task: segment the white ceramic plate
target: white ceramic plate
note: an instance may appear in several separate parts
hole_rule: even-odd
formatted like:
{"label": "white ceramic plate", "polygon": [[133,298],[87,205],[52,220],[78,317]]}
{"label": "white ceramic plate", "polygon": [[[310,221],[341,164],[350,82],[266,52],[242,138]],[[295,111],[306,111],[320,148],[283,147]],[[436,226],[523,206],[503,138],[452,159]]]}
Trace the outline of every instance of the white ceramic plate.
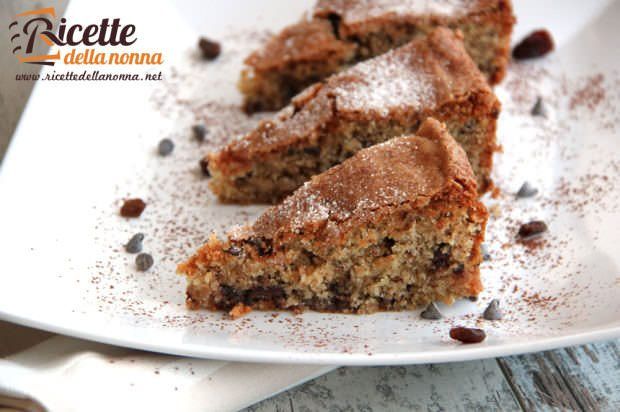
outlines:
{"label": "white ceramic plate", "polygon": [[[555,35],[558,50],[544,59],[510,65],[508,77],[496,91],[503,104],[498,136],[504,151],[498,154],[495,180],[502,194],[486,201],[493,213],[486,238],[493,259],[481,266],[486,289],[477,303],[465,301],[443,308],[445,320],[434,322],[420,320],[418,312],[386,313],[364,316],[255,312],[237,321],[229,321],[220,313],[187,310],[184,305],[184,279],[175,275],[175,265],[198,247],[213,229],[221,233],[233,224],[252,220],[263,208],[217,205],[196,167],[199,156],[237,131],[250,127],[258,119],[247,119],[234,108],[241,100],[234,87],[243,56],[263,38],[266,28],[276,29],[296,19],[311,2],[233,0],[209,2],[209,7],[189,0],[173,4],[150,2],[148,14],[140,2],[88,2],[75,0],[66,12],[69,21],[95,21],[111,15],[138,25],[139,49],[165,51],[165,82],[38,82],[11,144],[0,174],[0,318],[92,340],[162,352],[232,360],[369,365],[455,361],[541,350],[620,336],[620,218],[620,44],[617,40],[620,3],[609,1],[578,2],[516,1],[518,19],[515,40],[536,27],[546,27]],[[140,274],[121,246],[137,231],[146,233],[145,247],[157,260],[150,272]],[[525,245],[514,242],[519,222],[542,218],[550,228],[540,245]],[[448,339],[448,329],[455,324],[483,326],[489,336],[483,344],[462,345]],[[218,62],[206,63],[196,57],[195,44],[200,32],[222,40],[224,51]],[[130,221],[117,216],[121,199],[130,196],[142,197],[149,204],[141,218]],[[491,298],[500,298],[506,316],[499,322],[481,321],[480,314]],[[201,145],[191,139],[190,125],[205,120],[210,130],[208,142]],[[526,179],[541,190],[535,198],[516,201],[513,194]],[[157,141],[170,136],[177,145],[172,157],[156,156]],[[548,109],[547,119],[529,115],[537,95],[542,95]],[[43,72],[67,70],[67,66],[58,65]]]}

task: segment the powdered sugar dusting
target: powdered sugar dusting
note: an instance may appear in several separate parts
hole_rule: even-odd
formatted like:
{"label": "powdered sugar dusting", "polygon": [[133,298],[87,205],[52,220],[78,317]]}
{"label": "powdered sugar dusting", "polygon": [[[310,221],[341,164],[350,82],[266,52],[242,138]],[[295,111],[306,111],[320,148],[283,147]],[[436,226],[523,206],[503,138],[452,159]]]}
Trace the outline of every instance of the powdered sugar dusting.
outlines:
{"label": "powdered sugar dusting", "polygon": [[[394,313],[357,317],[308,313],[296,317],[285,313],[274,319],[269,313],[254,312],[236,322],[224,321],[220,313],[186,312],[182,305],[183,281],[172,274],[173,265],[156,264],[143,288],[137,290],[122,286],[135,278],[127,273],[127,263],[116,266],[116,258],[105,264],[110,267],[105,276],[98,276],[90,287],[97,292],[98,307],[104,312],[115,311],[142,319],[147,318],[165,328],[190,328],[193,335],[205,337],[247,336],[258,342],[276,342],[284,349],[308,353],[378,353],[382,336],[367,332],[376,322],[403,342],[412,342],[422,336],[425,341],[439,342],[454,323],[483,326],[492,340],[506,339],[511,342],[561,335],[578,327],[579,322],[589,319],[604,305],[609,306],[601,323],[613,318],[617,305],[601,298],[600,290],[620,287],[617,275],[609,272],[603,250],[610,249],[597,238],[604,238],[606,213],[618,210],[618,164],[611,156],[605,157],[604,145],[611,140],[590,140],[586,148],[599,152],[602,160],[581,170],[575,169],[577,154],[583,152],[584,135],[569,135],[570,128],[596,116],[596,133],[609,133],[618,118],[618,72],[603,80],[604,95],[589,97],[600,85],[596,73],[581,77],[551,76],[547,71],[535,76],[538,65],[526,73],[522,66],[513,66],[504,85],[497,89],[504,104],[499,137],[509,150],[497,157],[495,181],[505,193],[491,203],[493,212],[487,233],[487,242],[493,259],[481,268],[486,288],[478,303],[460,302],[452,307],[440,307],[447,318],[431,327],[418,321],[415,313]],[[166,255],[170,263],[182,260],[215,230],[220,233],[236,224],[250,223],[262,208],[226,207],[216,204],[201,181],[193,182],[188,174],[187,187],[180,193],[176,185],[206,148],[183,144],[169,161],[176,172],[158,165],[155,180],[160,199],[166,199],[166,190],[174,201],[168,206],[161,201],[150,209],[165,218],[164,223],[145,221],[140,230],[165,236],[162,247],[150,245],[156,256]],[[332,197],[303,188],[298,197],[289,198],[282,209],[297,210],[290,220],[295,227],[378,208],[387,199],[402,199],[402,191],[377,189],[371,198],[367,183],[375,176],[367,176],[363,183],[366,194],[353,203],[336,203]],[[546,219],[551,231],[539,244],[515,243],[515,234],[520,223],[535,218]],[[479,319],[479,315],[490,298],[501,298],[505,316],[504,321],[491,323]],[[534,168],[537,172],[529,178],[541,191],[538,198],[515,201],[513,193]],[[542,94],[551,112],[549,119],[532,117],[529,112],[537,94]],[[579,227],[574,221],[589,225],[588,219],[597,224],[592,238],[583,244],[583,233],[574,233],[563,228]],[[331,185],[345,197],[354,187],[345,180]],[[229,116],[211,116],[213,131],[231,120]],[[553,169],[566,175],[560,181],[546,174]],[[548,166],[548,159],[559,157],[561,168]],[[513,130],[519,130],[519,137],[528,141],[518,146]],[[582,258],[584,253],[602,258],[592,261]],[[557,111],[567,116],[562,122],[555,117]],[[128,185],[119,189],[119,198],[124,195]],[[150,305],[170,299],[171,304]],[[370,164],[369,169],[381,169],[380,165]],[[393,147],[395,140],[382,144]],[[215,109],[207,104],[208,112]]]}
{"label": "powdered sugar dusting", "polygon": [[287,199],[283,206],[283,211],[292,211],[293,215],[291,220],[291,224],[294,229],[298,229],[303,228],[306,223],[311,222],[319,222],[329,219],[331,213],[335,212],[338,205],[328,200],[316,193],[312,193],[307,182],[302,190],[303,196],[294,197]]}
{"label": "powdered sugar dusting", "polygon": [[424,107],[430,107],[435,103],[436,93],[432,77],[424,69],[423,61],[413,53],[403,53],[396,50],[372,61],[368,61],[357,65],[345,73],[340,77],[355,80],[348,82],[344,82],[335,89],[336,101],[338,109],[366,112],[371,112],[383,117],[387,116],[393,111],[418,110]]}
{"label": "powdered sugar dusting", "polygon": [[[262,352],[264,361],[347,363],[352,362],[383,363],[396,361],[427,361],[423,351],[432,350],[440,360],[461,355],[463,347],[448,340],[448,329],[455,324],[483,327],[488,335],[485,348],[501,352],[517,348],[525,350],[535,341],[561,339],[615,330],[620,324],[617,215],[620,210],[620,165],[618,160],[620,112],[620,73],[614,68],[594,66],[611,54],[604,48],[579,72],[572,72],[573,55],[581,55],[585,48],[572,46],[571,38],[558,53],[571,52],[567,60],[553,60],[553,55],[539,61],[511,65],[506,82],[496,89],[503,105],[498,136],[506,151],[496,156],[494,180],[503,193],[488,202],[493,209],[486,240],[492,258],[480,266],[485,288],[478,302],[460,301],[453,306],[439,306],[446,319],[431,323],[419,320],[419,312],[386,313],[364,316],[306,313],[299,315],[256,311],[233,323],[220,313],[187,310],[184,303],[185,280],[175,274],[175,265],[187,257],[215,231],[221,234],[236,224],[252,223],[265,207],[220,205],[208,191],[206,178],[200,175],[197,162],[203,154],[230,139],[227,127],[253,128],[256,118],[244,119],[239,110],[240,97],[234,87],[243,59],[254,47],[246,38],[236,42],[222,37],[224,55],[211,64],[191,58],[191,51],[174,63],[182,72],[173,88],[164,90],[151,120],[137,135],[126,133],[126,124],[102,123],[108,133],[125,133],[128,142],[135,142],[135,168],[122,168],[123,179],[95,182],[105,194],[104,199],[83,207],[92,211],[92,226],[85,225],[67,237],[78,236],[89,248],[68,248],[65,239],[45,229],[27,241],[33,246],[29,262],[37,262],[48,233],[53,246],[46,269],[37,278],[53,277],[54,293],[43,293],[31,311],[41,313],[40,307],[62,308],[62,328],[84,325],[95,336],[206,357],[237,356],[251,358]],[[136,231],[145,233],[145,249],[155,257],[155,265],[145,273],[135,271],[134,256],[125,253],[122,246]],[[550,229],[539,242],[527,243],[514,241],[520,224],[531,219],[544,219]],[[117,216],[122,198],[140,195],[149,205],[140,219],[128,221]],[[503,321],[487,322],[479,317],[491,298],[500,298],[505,315]],[[61,153],[37,167],[54,170],[54,162],[65,161],[78,172],[86,165],[78,156],[61,157]],[[194,141],[190,133],[191,125],[207,116],[209,133],[204,143]],[[537,197],[515,200],[513,194],[526,179],[540,189]],[[157,142],[165,136],[173,139],[176,146],[172,155],[163,159],[156,154]],[[313,200],[307,214],[320,217],[327,215],[334,205]],[[530,111],[539,94],[549,109],[549,117],[531,116]],[[590,37],[597,42],[613,39],[613,31]],[[357,207],[375,208],[375,199],[362,199]],[[46,203],[70,202],[50,196]],[[114,164],[109,173],[125,166]],[[587,43],[587,52],[599,48]],[[70,219],[62,225],[73,229]],[[111,328],[122,333],[110,335]]]}
{"label": "powdered sugar dusting", "polygon": [[440,191],[446,181],[444,174],[443,163],[437,156],[442,156],[442,150],[437,150],[438,142],[424,141],[419,138],[409,136],[394,139],[361,151],[348,160],[313,179],[292,195],[260,217],[254,229],[258,235],[270,238],[276,237],[278,231],[305,232],[308,228],[319,227],[326,223],[334,225],[328,229],[329,235],[338,235],[348,230],[351,226],[364,225],[376,219],[375,211],[380,208],[397,206],[409,201],[416,201],[420,195],[430,196]]}
{"label": "powdered sugar dusting", "polygon": [[[230,146],[229,150],[242,152],[249,149],[256,153],[286,150],[290,144],[308,139],[315,135],[324,133],[325,127],[336,118],[345,119],[349,116],[371,120],[410,115],[415,112],[430,111],[437,107],[443,99],[450,98],[452,91],[464,87],[460,83],[471,81],[467,76],[456,77],[449,65],[455,63],[428,50],[432,42],[413,42],[374,58],[358,64],[330,77],[324,81],[308,88],[294,98],[294,102],[281,110],[270,120],[263,123],[256,129]],[[437,47],[443,48],[450,39],[442,39]]]}

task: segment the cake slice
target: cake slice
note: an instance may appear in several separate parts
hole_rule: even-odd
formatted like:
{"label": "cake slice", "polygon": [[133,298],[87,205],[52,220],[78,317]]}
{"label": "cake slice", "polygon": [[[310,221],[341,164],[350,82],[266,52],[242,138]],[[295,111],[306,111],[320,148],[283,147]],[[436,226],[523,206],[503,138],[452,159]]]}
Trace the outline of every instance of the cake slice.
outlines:
{"label": "cake slice", "polygon": [[434,27],[443,26],[459,30],[464,34],[465,47],[491,84],[498,83],[504,76],[509,56],[512,27],[515,21],[510,0],[319,0],[310,17],[284,29],[246,59],[239,83],[239,88],[245,96],[245,107],[248,112],[279,109],[285,106],[293,96],[308,86],[325,77],[363,60],[376,56],[406,43],[414,38],[428,34]]}
{"label": "cake slice", "polygon": [[432,118],[423,123],[416,136],[399,137],[361,151],[341,164],[313,178],[281,204],[270,208],[252,225],[233,230],[224,242],[214,236],[193,257],[179,266],[179,272],[187,277],[187,302],[189,307],[216,310],[233,310],[233,314],[246,312],[249,308],[329,311],[353,313],[409,309],[435,301],[451,302],[460,297],[477,295],[482,289],[479,273],[480,246],[484,236],[487,212],[478,198],[474,176],[464,151],[449,134],[444,126]]}
{"label": "cake slice", "polygon": [[425,37],[414,40],[406,45],[346,70],[310,87],[294,98],[292,103],[270,120],[263,121],[249,134],[207,157],[210,172],[213,177],[209,185],[223,202],[276,202],[296,189],[311,177],[341,162],[361,149],[400,135],[414,133],[425,117],[433,117],[447,124],[451,134],[463,147],[468,155],[482,193],[489,187],[495,139],[496,121],[501,106],[478,69],[466,52],[462,42],[450,29],[438,28]]}

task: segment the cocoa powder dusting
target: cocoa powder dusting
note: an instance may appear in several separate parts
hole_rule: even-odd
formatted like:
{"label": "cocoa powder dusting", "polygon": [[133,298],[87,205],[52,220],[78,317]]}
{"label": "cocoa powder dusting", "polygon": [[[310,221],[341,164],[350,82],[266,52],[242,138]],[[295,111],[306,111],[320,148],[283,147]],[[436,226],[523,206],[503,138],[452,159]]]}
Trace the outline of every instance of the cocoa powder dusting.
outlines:
{"label": "cocoa powder dusting", "polygon": [[[154,91],[151,102],[158,120],[157,129],[136,137],[147,147],[155,147],[164,136],[175,141],[174,155],[164,160],[155,154],[145,160],[146,168],[119,182],[109,204],[94,207],[99,213],[94,230],[98,235],[92,246],[105,252],[87,268],[87,276],[71,278],[58,275],[60,281],[71,282],[85,301],[96,302],[97,311],[131,319],[139,326],[168,329],[183,329],[189,334],[227,336],[238,340],[267,339],[289,350],[378,355],[374,342],[386,337],[375,332],[387,324],[398,325],[388,332],[390,338],[412,341],[432,330],[431,341],[448,340],[447,331],[453,325],[477,325],[482,310],[491,297],[502,299],[503,319],[483,328],[494,334],[517,339],[564,335],[581,320],[565,314],[576,313],[585,320],[606,303],[595,298],[605,289],[620,287],[620,278],[605,279],[584,256],[594,256],[602,250],[598,238],[609,216],[619,212],[620,161],[606,152],[605,141],[599,135],[616,133],[620,118],[620,75],[617,71],[570,76],[555,63],[556,56],[526,63],[511,62],[505,82],[496,89],[503,105],[497,139],[505,149],[496,159],[494,198],[484,200],[494,212],[489,220],[485,242],[492,258],[480,266],[485,287],[478,302],[467,302],[464,312],[428,324],[409,312],[380,314],[369,317],[352,317],[308,312],[301,315],[253,311],[231,323],[228,314],[186,310],[184,295],[185,280],[175,274],[176,265],[202,245],[213,231],[221,235],[234,225],[252,222],[265,208],[261,206],[234,207],[218,203],[209,191],[199,163],[203,156],[251,130],[264,115],[247,117],[240,109],[240,98],[234,86],[243,59],[267,34],[248,31],[220,38],[227,50],[215,60],[207,63],[195,54],[195,44],[187,44],[187,53]],[[125,253],[122,246],[134,233],[145,233],[149,251],[158,261],[148,272],[128,271],[135,256]],[[127,225],[119,225],[118,201],[131,196],[142,192],[149,203],[149,211]],[[515,237],[516,228],[533,217],[544,220],[552,228],[542,238],[524,241]],[[540,190],[534,198],[515,200],[514,194],[526,179]],[[584,234],[560,223],[586,218],[592,230]],[[531,108],[539,95],[544,99],[549,116],[530,116]],[[190,127],[202,123],[209,132],[201,143],[193,139]],[[597,139],[574,132],[584,121],[591,125]],[[596,162],[577,162],[586,153],[601,153]],[[78,267],[73,261],[67,261],[67,267]],[[214,90],[221,91],[222,96],[209,94]]]}

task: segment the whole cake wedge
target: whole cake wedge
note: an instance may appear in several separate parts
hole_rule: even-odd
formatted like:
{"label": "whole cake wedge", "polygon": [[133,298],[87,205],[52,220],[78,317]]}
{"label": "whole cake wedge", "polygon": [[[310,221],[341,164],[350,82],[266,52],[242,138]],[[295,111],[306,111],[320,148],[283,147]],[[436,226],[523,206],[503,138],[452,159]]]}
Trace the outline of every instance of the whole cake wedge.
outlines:
{"label": "whole cake wedge", "polygon": [[294,95],[313,83],[356,63],[381,54],[406,43],[414,38],[426,35],[436,27],[443,26],[463,32],[466,49],[492,85],[503,79],[509,57],[511,32],[515,21],[510,0],[319,0],[310,15],[297,23],[285,28],[247,58],[239,82],[239,88],[245,96],[245,107],[248,112],[279,109],[286,105]]}
{"label": "whole cake wedge", "polygon": [[477,194],[475,179],[464,151],[449,134],[445,126],[432,118],[423,123],[416,136],[397,137],[387,142],[362,150],[350,159],[313,178],[279,205],[270,207],[254,224],[231,231],[225,241],[214,236],[192,257],[177,269],[187,277],[187,303],[190,307],[243,313],[250,309],[274,309],[330,311],[352,313],[410,309],[436,301],[451,302],[460,297],[477,295],[482,289],[479,271],[481,260],[480,247],[484,236],[487,213]]}
{"label": "whole cake wedge", "polygon": [[222,201],[246,203],[253,202],[276,202],[292,192],[311,177],[341,162],[361,149],[400,135],[414,133],[425,117],[433,117],[446,123],[451,134],[465,149],[477,178],[479,190],[483,192],[489,187],[495,141],[496,122],[500,109],[500,104],[477,67],[468,55],[459,37],[449,29],[438,28],[425,37],[414,40],[406,45],[346,70],[310,87],[293,99],[292,103],[269,120],[262,121],[255,129],[242,138],[235,140],[219,151],[206,156],[211,177],[210,187]]}

